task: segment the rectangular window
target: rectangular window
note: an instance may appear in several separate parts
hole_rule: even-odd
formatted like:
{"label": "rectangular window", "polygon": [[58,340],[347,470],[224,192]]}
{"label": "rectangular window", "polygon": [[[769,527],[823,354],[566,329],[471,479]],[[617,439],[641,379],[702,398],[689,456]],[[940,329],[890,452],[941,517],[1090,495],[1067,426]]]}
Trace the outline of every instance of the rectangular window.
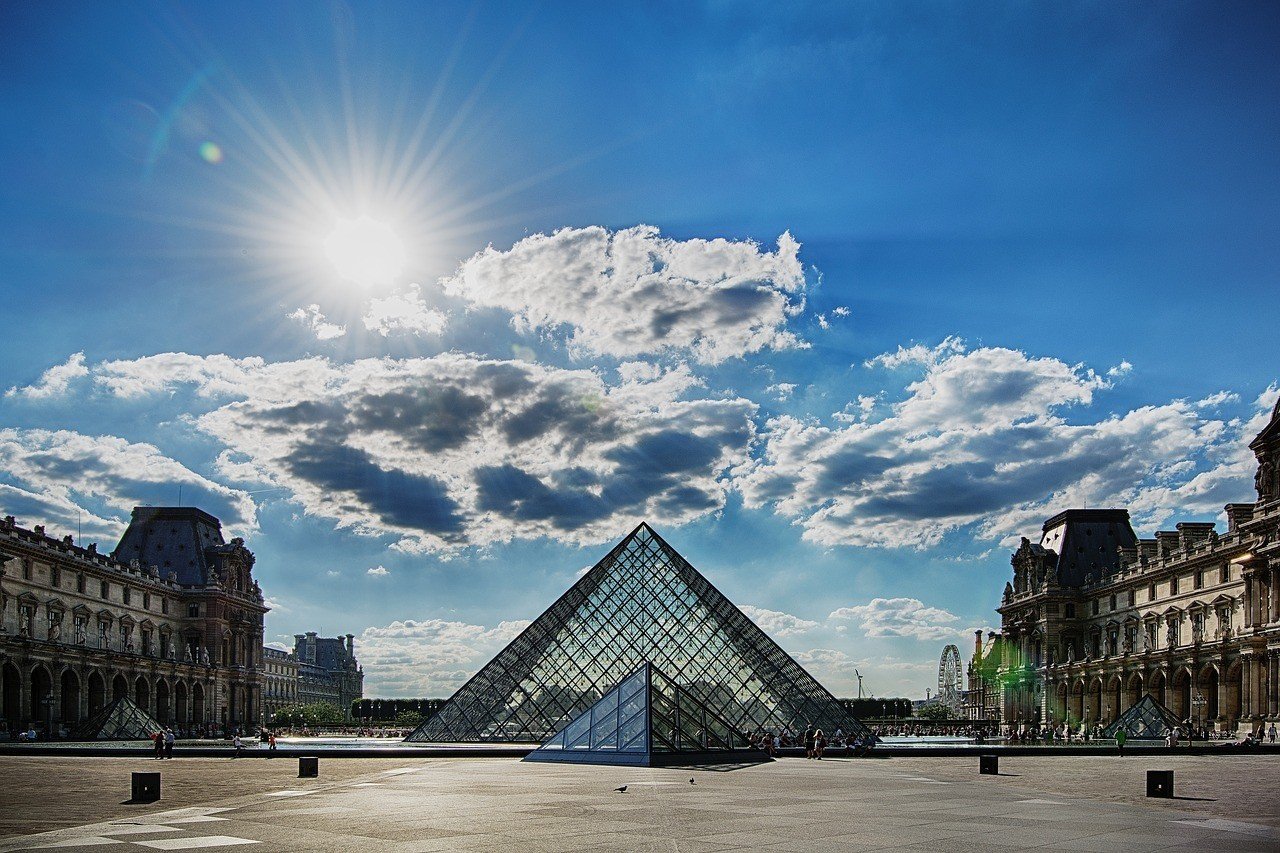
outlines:
{"label": "rectangular window", "polygon": [[1128,592],[1128,606],[1132,607],[1136,606],[1136,590],[1131,588]]}
{"label": "rectangular window", "polygon": [[1098,615],[1100,608],[1099,599],[1094,599],[1091,603],[1091,609],[1092,615]]}
{"label": "rectangular window", "polygon": [[150,594],[144,591],[143,598],[143,608],[149,610],[151,603],[150,598]]}
{"label": "rectangular window", "polygon": [[1117,598],[1115,594],[1111,594],[1109,602],[1109,608],[1111,611],[1115,611],[1117,606]]}
{"label": "rectangular window", "polygon": [[101,649],[109,649],[108,623],[100,620],[98,628],[98,647]]}
{"label": "rectangular window", "polygon": [[1219,582],[1224,584],[1230,582],[1230,565],[1224,563],[1220,569],[1220,580]]}
{"label": "rectangular window", "polygon": [[123,603],[128,606],[131,602],[131,589],[126,586],[122,588],[122,593]]}
{"label": "rectangular window", "polygon": [[1176,595],[1178,592],[1179,583],[1178,576],[1173,575],[1170,580],[1170,595]]}
{"label": "rectangular window", "polygon": [[168,614],[168,603],[167,598],[161,596],[160,602],[161,613]]}
{"label": "rectangular window", "polygon": [[82,574],[77,575],[77,592],[81,594],[86,594],[87,582],[85,576]]}
{"label": "rectangular window", "polygon": [[1156,601],[1157,595],[1157,584],[1153,582],[1149,585],[1148,594],[1148,602]]}
{"label": "rectangular window", "polygon": [[1065,618],[1075,618],[1076,615],[1075,610],[1075,603],[1066,603],[1064,610],[1065,614]]}
{"label": "rectangular window", "polygon": [[169,648],[170,642],[169,634],[162,632],[160,635],[160,658],[168,658],[170,652]]}
{"label": "rectangular window", "polygon": [[110,588],[108,582],[102,581],[100,584],[100,597],[105,600],[105,599],[109,599],[109,590]]}
{"label": "rectangular window", "polygon": [[29,605],[21,605],[19,608],[19,636],[32,637],[32,624],[34,617],[34,607]]}
{"label": "rectangular window", "polygon": [[1203,588],[1203,570],[1197,570],[1194,574],[1194,589],[1199,589]]}
{"label": "rectangular window", "polygon": [[30,560],[23,559],[22,564],[23,580],[31,580],[33,573],[32,564]]}
{"label": "rectangular window", "polygon": [[85,645],[87,642],[87,622],[88,620],[86,616],[74,616],[74,641],[76,645]]}
{"label": "rectangular window", "polygon": [[50,583],[52,587],[57,588],[60,584],[60,569],[56,566],[51,566],[50,571]]}
{"label": "rectangular window", "polygon": [[200,613],[198,604],[190,604],[188,607],[188,618],[194,618],[199,617]]}

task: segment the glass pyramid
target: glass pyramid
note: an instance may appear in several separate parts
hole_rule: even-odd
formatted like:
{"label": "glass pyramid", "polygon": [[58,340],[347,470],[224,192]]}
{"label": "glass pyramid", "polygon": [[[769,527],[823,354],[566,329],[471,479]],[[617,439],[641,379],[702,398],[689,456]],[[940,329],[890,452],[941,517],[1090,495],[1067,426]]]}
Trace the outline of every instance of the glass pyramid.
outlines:
{"label": "glass pyramid", "polygon": [[647,525],[642,523],[450,698],[440,711],[405,739],[410,742],[499,742],[542,743],[561,731],[646,663],[650,663],[689,697],[739,732],[801,733],[810,723],[831,734],[841,728],[848,737],[870,737],[868,729],[847,713],[835,698]]}
{"label": "glass pyramid", "polygon": [[90,717],[75,730],[71,736],[72,740],[88,741],[93,740],[149,740],[155,732],[162,730],[162,726],[125,695],[109,704]]}
{"label": "glass pyramid", "polygon": [[1114,738],[1117,731],[1123,728],[1129,739],[1163,739],[1169,730],[1180,726],[1180,722],[1174,713],[1149,694],[1146,694],[1112,723],[1103,729],[1102,736],[1106,738]]}
{"label": "glass pyramid", "polygon": [[647,662],[523,760],[652,766],[719,762],[771,761],[762,751],[752,749],[746,737]]}

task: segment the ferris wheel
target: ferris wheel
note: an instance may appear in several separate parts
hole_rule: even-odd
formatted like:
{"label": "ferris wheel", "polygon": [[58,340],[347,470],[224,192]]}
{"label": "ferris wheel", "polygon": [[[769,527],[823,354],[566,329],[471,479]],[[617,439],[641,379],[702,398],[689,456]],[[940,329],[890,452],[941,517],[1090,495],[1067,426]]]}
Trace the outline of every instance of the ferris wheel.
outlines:
{"label": "ferris wheel", "polygon": [[960,709],[962,689],[962,682],[961,661],[958,647],[952,643],[944,648],[939,665],[939,671],[937,701],[952,710],[953,713],[958,713]]}

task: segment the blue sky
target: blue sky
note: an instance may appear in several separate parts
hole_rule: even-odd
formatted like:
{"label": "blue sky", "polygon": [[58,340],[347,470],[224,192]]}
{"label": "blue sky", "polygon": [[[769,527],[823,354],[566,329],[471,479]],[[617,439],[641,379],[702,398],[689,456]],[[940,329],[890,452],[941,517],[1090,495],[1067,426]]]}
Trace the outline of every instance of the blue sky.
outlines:
{"label": "blue sky", "polygon": [[923,695],[945,642],[971,649],[972,629],[993,624],[1012,544],[1067,506],[1128,505],[1143,536],[1182,518],[1215,519],[1223,503],[1252,497],[1248,442],[1276,397],[1275,270],[1280,267],[1276,9],[1262,4],[543,4],[59,4],[0,8],[0,293],[8,320],[0,340],[0,506],[23,521],[111,543],[136,503],[199,503],[248,540],[272,604],[269,640],[305,630],[357,634],[371,695],[446,695],[639,520],[648,520],[838,694],[853,690],[855,667],[877,695]]}

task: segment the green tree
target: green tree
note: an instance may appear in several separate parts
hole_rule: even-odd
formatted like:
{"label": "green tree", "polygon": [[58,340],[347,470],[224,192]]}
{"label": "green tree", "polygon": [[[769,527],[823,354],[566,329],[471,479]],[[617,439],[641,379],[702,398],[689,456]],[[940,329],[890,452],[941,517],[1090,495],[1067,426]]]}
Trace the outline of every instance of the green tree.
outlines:
{"label": "green tree", "polygon": [[405,710],[399,712],[394,719],[394,725],[398,728],[417,728],[421,723],[423,719],[421,714],[415,710]]}
{"label": "green tree", "polygon": [[937,702],[932,702],[922,707],[918,712],[918,716],[925,719],[935,721],[945,720],[951,718],[952,714],[951,710],[946,706]]}

